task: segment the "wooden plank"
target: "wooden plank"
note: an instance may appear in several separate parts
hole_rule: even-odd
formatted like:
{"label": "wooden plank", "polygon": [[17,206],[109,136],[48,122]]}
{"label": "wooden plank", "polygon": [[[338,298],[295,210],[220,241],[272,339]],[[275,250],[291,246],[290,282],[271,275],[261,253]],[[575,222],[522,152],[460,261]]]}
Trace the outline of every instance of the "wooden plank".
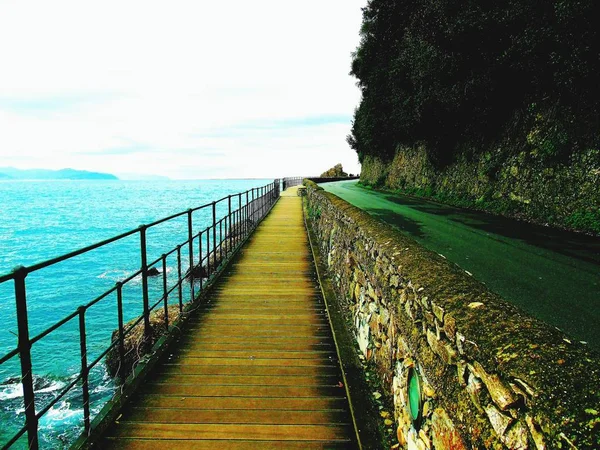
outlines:
{"label": "wooden plank", "polygon": [[258,375],[272,377],[291,375],[325,375],[339,372],[339,367],[334,363],[318,366],[291,366],[287,365],[273,366],[266,366],[256,365],[252,366],[219,364],[221,365],[203,365],[177,364],[169,362],[161,365],[161,370],[183,374],[210,375],[220,374],[223,375]]}
{"label": "wooden plank", "polygon": [[193,365],[206,365],[204,366],[217,365],[244,366],[248,367],[259,366],[281,366],[296,367],[300,366],[317,367],[330,364],[336,364],[333,360],[329,361],[321,358],[307,359],[273,358],[254,358],[250,357],[244,358],[232,358],[222,357],[218,358],[192,357],[188,356],[179,360],[180,364]]}
{"label": "wooden plank", "polygon": [[209,351],[198,347],[184,350],[179,353],[179,358],[183,358],[192,357],[197,358],[201,357],[210,358],[256,358],[299,359],[307,359],[316,360],[331,359],[335,360],[336,356],[335,352],[329,351],[291,351],[269,350],[237,350],[221,349],[214,351]]}
{"label": "wooden plank", "polygon": [[288,376],[268,377],[257,375],[250,376],[244,375],[184,375],[177,373],[170,373],[162,371],[157,371],[156,375],[156,379],[162,382],[167,381],[171,383],[213,385],[264,386],[272,385],[275,386],[338,386],[341,380],[341,376],[333,375],[306,376]]}
{"label": "wooden plank", "polygon": [[323,305],[321,298],[320,290],[314,289],[304,289],[294,293],[276,292],[271,290],[261,293],[245,288],[234,291],[229,288],[229,291],[219,290],[214,292],[210,300],[212,305],[218,302],[231,304],[233,306],[238,303],[250,303],[257,302],[286,304],[289,302],[302,302],[308,305]]}
{"label": "wooden plank", "polygon": [[263,322],[267,323],[274,322],[274,324],[281,323],[288,321],[309,322],[309,323],[326,321],[327,317],[321,312],[294,312],[292,311],[283,313],[281,312],[256,312],[240,313],[220,311],[204,317],[201,320],[206,323],[213,321],[228,321]]}
{"label": "wooden plank", "polygon": [[[284,336],[296,338],[304,338],[316,336],[329,338],[331,336],[330,332],[327,328],[323,327],[316,329],[312,333],[308,327],[290,325],[289,327],[269,327],[271,328],[263,327],[262,328],[256,327],[254,328],[258,330],[254,333],[254,337],[270,338],[272,336]],[[214,332],[224,340],[229,336],[239,336],[243,337],[247,335],[241,326],[234,325],[224,328],[217,328]],[[197,333],[208,333],[210,329],[208,325],[204,325],[194,325],[190,326],[189,331]]]}
{"label": "wooden plank", "polygon": [[113,428],[110,436],[117,437],[162,439],[200,439],[245,440],[277,440],[282,441],[289,440],[330,441],[348,441],[348,426],[340,425],[272,425],[250,424],[180,424],[138,423],[128,423],[124,426],[117,426]]}
{"label": "wooden plank", "polygon": [[[252,303],[248,302],[225,301],[221,299],[210,304],[203,308],[202,315],[216,314],[228,311],[234,313],[250,313],[254,311],[262,314],[271,313],[281,313],[282,303],[274,301],[257,301]],[[316,302],[291,302],[285,304],[285,310],[290,313],[303,312],[307,313],[312,312],[325,312],[324,306]]]}
{"label": "wooden plank", "polygon": [[140,398],[134,405],[141,407],[154,408],[181,408],[195,410],[201,409],[224,410],[317,410],[321,411],[334,410],[344,410],[348,408],[347,399],[340,397],[316,397],[294,398],[283,397],[279,398],[269,397],[213,397],[215,398],[167,396],[152,394],[147,394]]}
{"label": "wooden plank", "polygon": [[226,340],[218,331],[215,333],[207,333],[209,332],[198,333],[192,336],[185,336],[180,341],[182,348],[186,345],[207,344],[230,345],[238,345],[247,343],[249,345],[258,346],[263,345],[267,346],[271,345],[275,346],[300,345],[316,346],[323,345],[333,345],[330,339],[331,335],[319,336],[313,335],[300,340],[295,337],[284,334],[270,336],[268,340],[261,336],[250,336],[246,335],[236,336],[228,336]]}
{"label": "wooden plank", "polygon": [[337,396],[345,393],[344,389],[339,386],[265,386],[244,385],[242,386],[234,385],[206,385],[194,383],[188,384],[177,384],[169,383],[168,377],[164,383],[145,383],[141,390],[144,393],[151,393],[157,395],[187,396],[206,397],[221,397],[225,396],[234,397],[290,397],[299,398],[306,397]]}
{"label": "wooden plank", "polygon": [[[114,438],[108,438],[107,449],[148,450],[212,450],[223,449],[224,444],[222,440],[191,440],[187,439],[169,440],[142,439]],[[239,440],[235,441],[227,441],[226,446],[227,450],[254,450],[258,449],[265,450],[330,450],[343,449],[348,450],[352,444],[346,441],[275,441],[253,440]]]}
{"label": "wooden plank", "polygon": [[205,340],[192,342],[188,341],[179,343],[178,347],[181,351],[185,351],[189,349],[201,349],[205,351],[218,351],[222,350],[226,351],[237,350],[252,350],[263,351],[267,350],[284,351],[330,351],[335,352],[335,348],[330,342],[314,343],[289,339],[282,342],[281,340],[250,340],[234,342],[223,341],[219,339],[216,343]]}
{"label": "wooden plank", "polygon": [[228,424],[266,424],[281,425],[286,424],[309,425],[349,424],[349,418],[348,411],[328,411],[268,410],[252,410],[248,411],[230,410],[197,410],[192,412],[186,409],[163,409],[134,407],[127,413],[127,422],[143,422],[185,424],[207,424],[211,423]]}

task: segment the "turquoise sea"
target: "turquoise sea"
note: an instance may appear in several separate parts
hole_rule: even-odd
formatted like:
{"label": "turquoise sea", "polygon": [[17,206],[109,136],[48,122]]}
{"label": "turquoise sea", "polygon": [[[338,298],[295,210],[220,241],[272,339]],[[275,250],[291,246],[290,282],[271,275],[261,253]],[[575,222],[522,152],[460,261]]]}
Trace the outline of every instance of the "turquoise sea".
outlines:
{"label": "turquoise sea", "polygon": [[[17,265],[28,266],[92,244],[169,215],[256,187],[264,186],[274,180],[143,181],[0,181],[0,275],[9,272]],[[133,236],[31,274],[26,278],[30,336],[34,336],[114,286],[116,282],[136,272],[140,266],[139,236]],[[35,344],[32,353],[36,411],[43,409],[80,371],[80,355],[78,322],[75,318]],[[83,419],[81,389],[77,386],[46,413],[39,422],[41,448],[66,448],[80,432]],[[20,377],[19,357],[0,365],[0,448],[24,425],[24,408]],[[88,341],[88,363],[97,358],[110,342],[111,333],[117,326],[116,295],[111,295],[87,311],[86,318]],[[187,221],[185,216],[152,228],[148,232],[148,260],[152,261],[187,239]],[[17,346],[17,336],[13,282],[0,283],[0,358]],[[90,374],[90,389],[92,414],[97,413],[114,392],[114,385],[101,362]],[[125,320],[139,316],[142,310],[141,279],[134,279],[124,290],[123,300]],[[162,276],[149,279],[151,304],[162,295]],[[211,216],[207,211],[194,214],[194,234],[207,227]],[[177,279],[176,259],[169,257],[167,264],[169,280]],[[184,268],[189,264],[188,252],[183,252],[182,261]],[[26,440],[22,439],[13,447],[26,449]],[[225,213],[226,205],[217,209],[218,218]],[[237,209],[237,200],[233,199],[233,207]]]}

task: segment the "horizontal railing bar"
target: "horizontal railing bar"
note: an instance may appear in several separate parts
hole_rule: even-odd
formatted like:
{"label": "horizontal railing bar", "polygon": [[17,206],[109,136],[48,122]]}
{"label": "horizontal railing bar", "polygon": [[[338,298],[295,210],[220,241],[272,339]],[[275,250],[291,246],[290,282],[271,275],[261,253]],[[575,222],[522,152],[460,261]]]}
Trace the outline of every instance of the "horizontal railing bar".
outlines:
{"label": "horizontal railing bar", "polygon": [[188,211],[181,211],[183,212],[176,213],[170,216],[157,220],[146,225],[146,228],[150,228],[163,223],[170,220],[180,217],[188,213],[186,212]]}
{"label": "horizontal railing bar", "polygon": [[0,365],[9,360],[15,356],[19,353],[19,349],[17,348],[16,348],[1,358],[0,359]]}
{"label": "horizontal railing bar", "polygon": [[92,363],[87,366],[89,371],[90,368],[91,369],[97,365],[108,353],[114,347],[118,344],[118,340],[115,340],[110,344],[108,348],[101,353]]}
{"label": "horizontal railing bar", "polygon": [[2,448],[2,450],[9,449],[16,441],[22,437],[27,430],[27,424],[20,429],[18,433],[14,435],[12,439],[7,442]]}
{"label": "horizontal railing bar", "polygon": [[117,286],[115,285],[110,289],[94,299],[87,304],[82,307],[87,310],[88,309],[92,306],[93,306],[117,290]]}
{"label": "horizontal railing bar", "polygon": [[39,334],[30,340],[30,345],[32,345],[41,339],[62,326],[74,318],[79,314],[75,311]]}
{"label": "horizontal railing bar", "polygon": [[140,269],[138,270],[126,278],[120,281],[123,285],[124,285],[138,276],[142,274],[142,270]]}
{"label": "horizontal railing bar", "polygon": [[141,315],[140,315],[130,327],[124,330],[124,336],[125,336],[133,330],[138,324],[142,322],[144,318],[143,314]]}
{"label": "horizontal railing bar", "polygon": [[164,301],[164,296],[163,296],[154,304],[149,308],[149,311],[153,311],[156,307]]}
{"label": "horizontal railing bar", "polygon": [[98,248],[115,242],[119,240],[133,235],[139,232],[139,229],[135,229],[130,231],[129,231],[105,240],[66,254],[34,265],[30,266],[26,268],[28,273],[30,273],[66,260],[80,255],[87,252],[94,250]]}
{"label": "horizontal railing bar", "polygon": [[181,284],[183,280],[181,280],[179,281],[173,285],[173,287],[169,290],[167,290],[167,295],[169,295]]}
{"label": "horizontal railing bar", "polygon": [[[200,209],[209,208],[207,207],[212,207],[213,202],[210,202],[210,203],[203,205],[199,207],[193,208],[190,210],[193,212],[199,211]],[[219,199],[221,200],[216,200],[214,203],[216,204],[222,201],[224,199]]]}
{"label": "horizontal railing bar", "polygon": [[223,201],[228,200],[228,198],[231,196],[226,196],[220,199],[215,201],[215,204],[217,204]]}
{"label": "horizontal railing bar", "polygon": [[14,279],[14,277],[13,273],[7,273],[9,274],[5,274],[1,276],[0,277],[0,284],[7,281]]}

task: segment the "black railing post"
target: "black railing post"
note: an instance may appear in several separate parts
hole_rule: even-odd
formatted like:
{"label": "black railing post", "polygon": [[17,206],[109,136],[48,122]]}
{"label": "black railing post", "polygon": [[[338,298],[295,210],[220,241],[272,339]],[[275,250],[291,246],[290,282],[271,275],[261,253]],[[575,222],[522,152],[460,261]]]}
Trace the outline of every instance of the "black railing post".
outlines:
{"label": "black railing post", "polygon": [[165,330],[168,331],[169,329],[168,304],[168,297],[167,274],[167,263],[166,258],[167,260],[166,253],[161,256],[162,261],[163,281],[163,290],[164,308]]}
{"label": "black railing post", "polygon": [[147,256],[146,239],[146,225],[139,226],[140,234],[141,262],[142,278],[143,302],[144,326],[144,332],[146,336],[150,335],[149,305],[148,278]]}
{"label": "black railing post", "polygon": [[213,201],[212,206],[212,211],[213,233],[213,262],[214,268],[213,266],[213,271],[217,271],[216,270],[218,266],[216,262],[217,245],[216,234],[216,202]]}
{"label": "black railing post", "polygon": [[183,282],[182,277],[181,252],[181,245],[177,245],[177,254],[178,276],[178,299],[180,312],[182,312],[183,308],[183,297],[182,286]]}
{"label": "black railing post", "polygon": [[193,273],[194,269],[193,246],[193,233],[192,210],[190,209],[187,210],[188,234],[188,240],[189,260],[190,258],[189,265],[190,293],[190,301],[194,302],[195,298],[194,287],[194,278]]}
{"label": "black railing post", "polygon": [[220,265],[223,259],[223,241],[224,243],[223,234],[223,223],[224,219],[219,220],[219,245]]}
{"label": "black railing post", "polygon": [[246,191],[246,201],[244,213],[244,218],[245,226],[244,233],[245,237],[248,234],[249,230],[249,191]]}
{"label": "black railing post", "polygon": [[25,413],[25,421],[27,429],[28,441],[28,448],[38,450],[38,422],[35,411],[33,381],[31,357],[31,345],[29,337],[25,279],[27,275],[27,269],[21,266],[14,269],[14,280],[18,334],[18,344],[21,367],[21,381],[23,389]]}
{"label": "black railing post", "polygon": [[[119,341],[118,346],[120,363],[120,367],[124,370],[125,366],[125,351],[124,338],[125,340],[124,331],[123,306],[122,305],[122,290],[123,282],[116,282],[117,294],[117,298],[118,320],[118,337]],[[122,378],[125,378],[126,374],[123,374]]]}
{"label": "black railing post", "polygon": [[85,313],[86,311],[85,307],[81,306],[78,309],[80,342],[81,364],[82,391],[83,401],[84,430],[88,436],[90,432],[90,412],[89,383],[89,371],[87,363],[87,347],[86,340],[87,342],[85,319]]}
{"label": "black railing post", "polygon": [[207,277],[210,277],[211,273],[211,265],[210,260],[211,256],[210,247],[210,227],[208,227],[206,231],[207,247],[207,264],[206,262],[207,270]]}
{"label": "black railing post", "polygon": [[200,291],[202,291],[203,287],[202,265],[203,264],[202,247],[202,234],[203,232],[201,231],[198,236],[199,240],[198,244],[199,248],[199,254],[198,265],[199,269],[200,287]]}
{"label": "black railing post", "polygon": [[237,241],[235,242],[240,243],[243,237],[244,224],[243,219],[242,198],[242,193],[238,193],[238,211],[237,215],[238,219]]}
{"label": "black railing post", "polygon": [[229,226],[227,229],[227,221],[226,224],[226,238],[228,242],[227,244],[226,251],[226,257],[229,255],[231,247],[232,241],[232,212],[231,199],[231,195],[229,195],[228,198],[228,216]]}
{"label": "black railing post", "polygon": [[251,193],[251,204],[252,202],[251,214],[253,223],[255,223],[256,222],[255,217],[255,194],[255,188],[252,188]]}

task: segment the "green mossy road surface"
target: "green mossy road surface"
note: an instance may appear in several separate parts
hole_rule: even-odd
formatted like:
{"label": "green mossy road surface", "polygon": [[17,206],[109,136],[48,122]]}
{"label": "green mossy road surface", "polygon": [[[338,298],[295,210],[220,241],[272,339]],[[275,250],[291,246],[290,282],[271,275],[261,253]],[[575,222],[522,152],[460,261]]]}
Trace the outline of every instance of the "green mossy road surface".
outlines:
{"label": "green mossy road surface", "polygon": [[594,350],[600,351],[600,239],[556,230],[487,214],[448,206],[404,195],[373,191],[360,187],[355,180],[320,184],[323,188],[395,227],[429,249],[446,257],[507,300],[517,305],[530,314],[562,330],[573,339],[587,342]]}

